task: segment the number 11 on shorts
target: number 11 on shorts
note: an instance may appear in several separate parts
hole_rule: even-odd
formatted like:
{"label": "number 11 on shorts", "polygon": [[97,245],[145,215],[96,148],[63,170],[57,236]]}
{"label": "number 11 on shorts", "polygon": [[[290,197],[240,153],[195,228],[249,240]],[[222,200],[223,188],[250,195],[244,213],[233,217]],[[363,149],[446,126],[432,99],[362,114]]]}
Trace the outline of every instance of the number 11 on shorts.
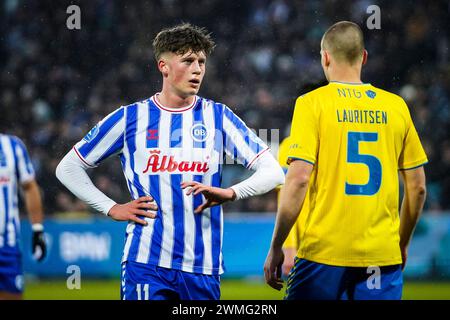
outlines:
{"label": "number 11 on shorts", "polygon": [[[143,284],[143,287],[140,283],[136,285],[137,296],[137,300],[149,300],[149,284]],[[142,299],[142,294],[144,295],[144,299]]]}

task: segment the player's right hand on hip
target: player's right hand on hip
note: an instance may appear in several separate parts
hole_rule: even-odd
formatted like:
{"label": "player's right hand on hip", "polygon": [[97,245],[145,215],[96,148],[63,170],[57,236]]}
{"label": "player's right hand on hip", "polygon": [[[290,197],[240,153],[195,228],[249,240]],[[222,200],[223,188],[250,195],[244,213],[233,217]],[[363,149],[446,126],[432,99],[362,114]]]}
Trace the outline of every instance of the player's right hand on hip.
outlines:
{"label": "player's right hand on hip", "polygon": [[[158,209],[157,205],[152,196],[144,196],[137,199],[124,204],[117,204],[112,207],[108,213],[111,218],[117,221],[133,221],[140,224],[144,225],[148,224],[145,218],[149,218],[153,219],[156,218],[156,213]],[[143,219],[139,217],[145,217]]]}

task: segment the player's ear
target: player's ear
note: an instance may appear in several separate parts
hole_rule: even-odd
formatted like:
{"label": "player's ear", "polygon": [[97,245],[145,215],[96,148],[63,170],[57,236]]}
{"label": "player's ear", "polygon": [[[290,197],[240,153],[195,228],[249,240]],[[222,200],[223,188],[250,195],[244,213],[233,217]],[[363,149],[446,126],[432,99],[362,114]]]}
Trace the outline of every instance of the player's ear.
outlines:
{"label": "player's ear", "polygon": [[329,54],[327,50],[325,50],[323,51],[324,59],[324,64],[327,68],[330,64],[331,59]]}
{"label": "player's ear", "polygon": [[365,65],[367,61],[368,57],[368,51],[365,49],[364,48],[363,54],[362,65]]}
{"label": "player's ear", "polygon": [[160,59],[158,62],[158,67],[159,71],[163,74],[164,77],[166,77],[168,76],[169,68],[166,61],[164,59]]}

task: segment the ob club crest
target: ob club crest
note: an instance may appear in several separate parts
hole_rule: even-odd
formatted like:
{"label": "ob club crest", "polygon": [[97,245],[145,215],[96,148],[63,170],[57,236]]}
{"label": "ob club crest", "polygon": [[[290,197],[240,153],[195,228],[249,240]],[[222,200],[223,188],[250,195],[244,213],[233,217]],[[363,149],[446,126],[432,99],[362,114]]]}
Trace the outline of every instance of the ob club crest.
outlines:
{"label": "ob club crest", "polygon": [[208,133],[207,129],[205,125],[201,123],[199,123],[194,125],[193,125],[191,129],[191,136],[194,141],[198,142],[202,142],[206,141],[208,137]]}

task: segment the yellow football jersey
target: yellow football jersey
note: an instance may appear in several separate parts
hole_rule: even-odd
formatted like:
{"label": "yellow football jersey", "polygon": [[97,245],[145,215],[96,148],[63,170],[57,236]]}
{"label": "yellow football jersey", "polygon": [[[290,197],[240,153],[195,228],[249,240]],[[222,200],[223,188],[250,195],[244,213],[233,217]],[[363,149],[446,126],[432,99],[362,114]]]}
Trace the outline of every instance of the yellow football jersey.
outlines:
{"label": "yellow football jersey", "polygon": [[399,264],[402,262],[399,244],[399,187],[398,170],[415,168],[426,163],[427,159],[410,115],[407,105],[401,97],[367,84],[354,84],[335,82],[329,84],[297,98],[291,129],[291,142],[287,162],[298,159],[314,164],[307,197],[299,217],[300,233],[298,257],[320,263],[338,266],[379,266]]}
{"label": "yellow football jersey", "polygon": [[[278,160],[280,165],[286,174],[288,167],[287,161],[288,157],[288,153],[291,142],[289,135],[280,143],[278,151]],[[298,249],[299,245],[299,235],[300,231],[299,228],[299,224],[296,222],[292,228],[288,236],[283,245],[283,248],[291,248]],[[279,189],[283,188],[281,186]],[[279,194],[278,199],[279,201]]]}

